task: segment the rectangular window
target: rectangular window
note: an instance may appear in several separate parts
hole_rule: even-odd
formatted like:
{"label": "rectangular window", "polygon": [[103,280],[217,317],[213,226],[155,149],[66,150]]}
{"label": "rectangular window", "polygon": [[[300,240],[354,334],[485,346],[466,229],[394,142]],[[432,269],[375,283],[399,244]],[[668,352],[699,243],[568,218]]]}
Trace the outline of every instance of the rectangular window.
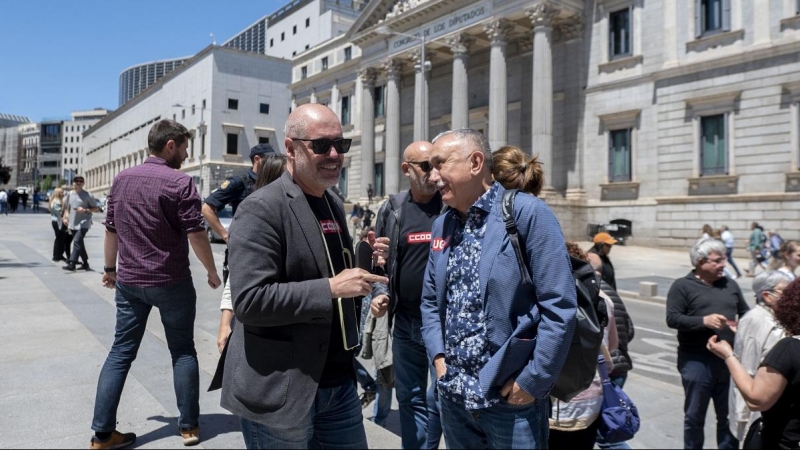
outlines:
{"label": "rectangular window", "polygon": [[385,112],[384,97],[385,86],[378,86],[374,88],[374,102],[375,108],[374,112],[376,118],[383,117]]}
{"label": "rectangular window", "polygon": [[701,117],[700,121],[701,131],[701,146],[700,150],[701,154],[701,175],[723,174],[727,173],[727,150],[726,127],[726,114],[720,114],[718,115]]}
{"label": "rectangular window", "polygon": [[609,181],[614,182],[627,181],[631,181],[631,129],[623,129],[610,131],[609,136]]}
{"label": "rectangular window", "polygon": [[340,177],[338,186],[340,191],[342,195],[346,197],[348,195],[347,190],[347,168],[343,167],[340,172]]}
{"label": "rectangular window", "polygon": [[228,102],[228,109],[233,110],[238,110],[238,99],[230,99],[229,97]]}
{"label": "rectangular window", "polygon": [[186,115],[185,113],[185,109],[183,109],[182,112],[182,120],[185,119]]}
{"label": "rectangular window", "polygon": [[713,34],[721,32],[730,31],[731,7],[731,0],[695,0],[695,33],[698,38],[704,35]]}
{"label": "rectangular window", "polygon": [[226,152],[227,154],[234,155],[238,153],[238,133],[227,133]]}
{"label": "rectangular window", "polygon": [[191,107],[191,114],[194,115],[195,115],[196,109],[194,103]]}
{"label": "rectangular window", "polygon": [[328,68],[328,57],[323,57],[321,61],[322,68],[320,69],[323,71],[327,70]]}
{"label": "rectangular window", "polygon": [[202,107],[200,108],[205,109],[206,109],[206,101],[204,98],[202,101]]}
{"label": "rectangular window", "polygon": [[310,18],[306,18],[305,23],[306,28],[310,27]]}
{"label": "rectangular window", "polygon": [[350,96],[342,96],[341,103],[341,121],[343,125],[349,125],[350,123],[351,112],[350,103]]}
{"label": "rectangular window", "polygon": [[261,144],[269,144],[269,139],[268,137],[264,137],[260,136],[259,138],[258,136],[258,143]]}
{"label": "rectangular window", "polygon": [[306,79],[308,74],[307,66],[303,66],[302,68],[301,66],[301,79]]}
{"label": "rectangular window", "polygon": [[194,138],[191,138],[190,141],[190,154],[189,156],[192,160],[194,157],[194,148],[195,142]]}
{"label": "rectangular window", "polygon": [[384,196],[384,175],[383,177],[384,163],[375,163],[375,179],[374,198],[380,198]]}
{"label": "rectangular window", "polygon": [[610,58],[629,56],[632,54],[631,47],[631,8],[611,13],[609,17],[609,30]]}
{"label": "rectangular window", "polygon": [[295,24],[293,27],[293,35],[296,35],[297,33],[297,27]]}
{"label": "rectangular window", "polygon": [[261,103],[260,106],[260,113],[263,114],[269,114],[269,104],[263,103]]}
{"label": "rectangular window", "polygon": [[270,47],[273,47],[274,45],[274,40],[272,37],[270,40]]}
{"label": "rectangular window", "polygon": [[352,48],[353,47],[349,46],[345,48],[344,49],[344,61],[348,61],[352,59]]}
{"label": "rectangular window", "polygon": [[285,39],[285,32],[281,32],[281,41],[284,41]]}

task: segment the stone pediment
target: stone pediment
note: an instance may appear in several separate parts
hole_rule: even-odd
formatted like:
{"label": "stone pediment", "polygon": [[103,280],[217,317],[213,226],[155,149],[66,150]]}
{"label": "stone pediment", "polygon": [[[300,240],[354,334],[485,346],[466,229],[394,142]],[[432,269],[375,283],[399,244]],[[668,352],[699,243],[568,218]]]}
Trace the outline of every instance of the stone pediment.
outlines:
{"label": "stone pediment", "polygon": [[364,9],[348,32],[346,38],[357,44],[370,39],[374,34],[383,37],[374,31],[379,25],[396,26],[407,22],[412,23],[429,15],[433,12],[453,4],[469,4],[474,2],[467,0],[373,0]]}

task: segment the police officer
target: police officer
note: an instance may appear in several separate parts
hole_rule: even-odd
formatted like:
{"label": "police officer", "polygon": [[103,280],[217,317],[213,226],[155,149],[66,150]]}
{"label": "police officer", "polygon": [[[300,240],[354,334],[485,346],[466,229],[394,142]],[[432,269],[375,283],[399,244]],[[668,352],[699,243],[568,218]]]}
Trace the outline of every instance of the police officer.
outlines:
{"label": "police officer", "polygon": [[[253,192],[261,162],[265,155],[276,153],[270,144],[264,143],[252,147],[250,151],[250,157],[253,167],[245,174],[229,178],[221,184],[220,188],[211,193],[205,200],[202,209],[202,213],[209,226],[227,243],[228,239],[228,232],[221,223],[216,213],[230,203],[234,214],[238,206],[247,196]],[[226,247],[225,257],[223,265],[223,283],[227,283],[228,273],[228,251]]]}

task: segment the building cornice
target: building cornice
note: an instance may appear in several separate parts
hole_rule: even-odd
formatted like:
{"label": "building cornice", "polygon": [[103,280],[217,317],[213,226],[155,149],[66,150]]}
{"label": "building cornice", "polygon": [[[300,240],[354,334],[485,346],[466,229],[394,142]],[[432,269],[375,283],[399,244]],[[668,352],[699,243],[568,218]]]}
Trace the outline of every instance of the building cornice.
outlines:
{"label": "building cornice", "polygon": [[352,73],[358,70],[347,70],[350,69],[357,69],[359,65],[361,57],[357,57],[339,65],[332,67],[327,70],[319,72],[299,81],[293,83],[289,85],[290,91],[300,90],[314,87],[324,80],[330,79],[334,80],[340,78],[340,74],[344,71],[346,76],[352,75]]}

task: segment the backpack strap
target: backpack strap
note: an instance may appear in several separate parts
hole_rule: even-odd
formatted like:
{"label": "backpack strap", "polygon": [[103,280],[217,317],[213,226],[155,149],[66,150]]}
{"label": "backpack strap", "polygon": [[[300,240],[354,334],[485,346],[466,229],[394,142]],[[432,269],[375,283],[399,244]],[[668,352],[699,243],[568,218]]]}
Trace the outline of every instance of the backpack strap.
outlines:
{"label": "backpack strap", "polygon": [[510,189],[503,192],[502,203],[502,212],[506,230],[515,253],[521,276],[524,283],[532,283],[532,281],[527,267],[525,250],[520,243],[518,230],[515,223],[514,206],[515,197],[519,191],[518,189]]}

